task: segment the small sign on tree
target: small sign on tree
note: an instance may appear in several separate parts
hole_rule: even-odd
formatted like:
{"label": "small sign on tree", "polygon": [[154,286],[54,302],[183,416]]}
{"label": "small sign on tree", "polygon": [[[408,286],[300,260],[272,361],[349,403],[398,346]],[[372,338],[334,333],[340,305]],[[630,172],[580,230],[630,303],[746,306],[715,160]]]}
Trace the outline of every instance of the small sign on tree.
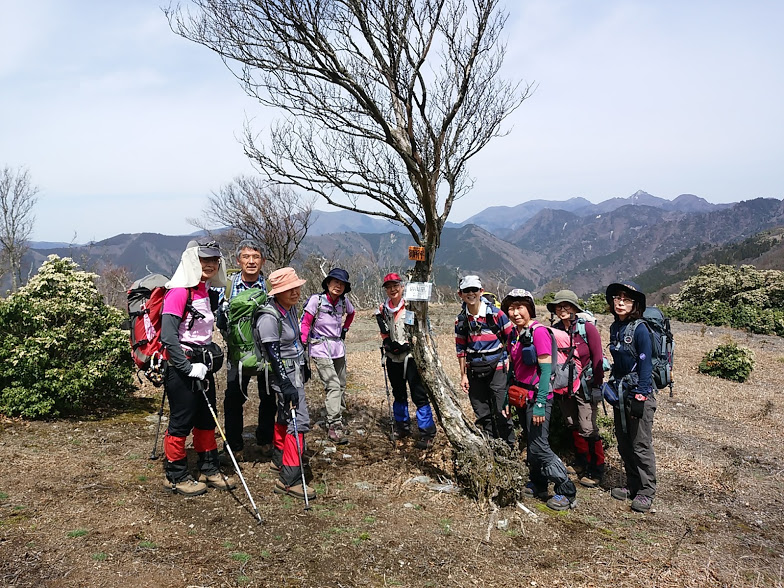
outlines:
{"label": "small sign on tree", "polygon": [[409,260],[418,261],[425,261],[425,248],[416,246],[409,246],[408,251],[408,256]]}

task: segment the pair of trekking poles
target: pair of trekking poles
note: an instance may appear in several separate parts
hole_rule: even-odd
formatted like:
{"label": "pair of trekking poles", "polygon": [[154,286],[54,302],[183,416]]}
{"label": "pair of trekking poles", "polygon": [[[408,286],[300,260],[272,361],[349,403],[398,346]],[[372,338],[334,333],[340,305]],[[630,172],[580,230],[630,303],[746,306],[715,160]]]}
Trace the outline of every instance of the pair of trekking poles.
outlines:
{"label": "pair of trekking poles", "polygon": [[[201,391],[208,408],[224,443],[224,448],[228,452],[235,470],[251,503],[254,512],[259,524],[264,523],[236,459],[224,432],[218,421],[215,411],[206,393],[207,387],[203,380],[196,380],[193,385]],[[303,460],[303,448],[301,447],[296,416],[296,407],[292,405],[290,409],[295,431],[295,439],[299,456],[301,478],[302,482],[305,504],[305,511],[310,510],[309,500],[307,492]],[[156,452],[164,408],[166,392],[164,387],[160,408],[158,414],[158,426],[156,432],[155,441],[149,460],[157,460]],[[226,479],[226,477],[221,471],[221,475]]]}

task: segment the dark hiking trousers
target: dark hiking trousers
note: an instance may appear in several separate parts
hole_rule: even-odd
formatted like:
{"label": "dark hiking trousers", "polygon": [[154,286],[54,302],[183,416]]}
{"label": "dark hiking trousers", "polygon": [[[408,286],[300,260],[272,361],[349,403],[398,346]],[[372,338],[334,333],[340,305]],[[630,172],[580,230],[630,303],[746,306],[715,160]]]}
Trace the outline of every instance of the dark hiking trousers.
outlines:
{"label": "dark hiking trousers", "polygon": [[469,386],[469,399],[476,417],[475,423],[488,437],[501,439],[511,446],[515,444],[515,436],[511,418],[506,418],[499,412],[503,409],[506,397],[506,385],[507,375],[504,369],[496,370],[491,377],[473,377],[469,366],[468,370]]}
{"label": "dark hiking trousers", "polygon": [[656,467],[654,451],[652,443],[652,432],[654,416],[657,404],[653,392],[644,403],[644,409],[642,418],[638,419],[631,417],[629,403],[625,402],[626,432],[623,431],[620,409],[614,406],[614,414],[615,432],[618,443],[618,451],[623,462],[627,479],[626,486],[632,497],[639,494],[654,498],[656,490]]}
{"label": "dark hiking trousers", "polygon": [[[243,450],[244,442],[242,435],[244,424],[243,406],[247,399],[247,393],[249,382],[253,376],[249,374],[243,374],[241,384],[239,380],[239,369],[229,362],[227,374],[227,386],[224,401],[224,418],[226,439],[233,451]],[[255,433],[257,444],[262,445],[272,444],[276,410],[275,390],[270,389],[268,395],[266,387],[266,372],[262,372],[257,377],[259,400],[257,427]]]}
{"label": "dark hiking trousers", "polygon": [[416,364],[412,358],[407,362],[404,376],[404,363],[387,359],[386,367],[394,399],[393,409],[396,423],[409,423],[406,383],[410,389],[411,400],[417,408],[417,425],[422,435],[431,436],[436,435],[436,428],[432,415],[427,392],[422,382]]}
{"label": "dark hiking trousers", "polygon": [[576,488],[574,484],[569,478],[564,464],[552,450],[549,443],[549,428],[552,411],[553,400],[549,399],[546,403],[545,420],[541,425],[533,425],[532,421],[533,413],[533,402],[526,402],[525,427],[526,425],[528,454],[527,459],[530,478],[538,490],[543,490],[547,488],[548,482],[553,482],[555,493],[565,496],[570,499],[576,497]]}
{"label": "dark hiking trousers", "polygon": [[[170,418],[168,428],[168,434],[177,437],[187,437],[190,433],[192,428],[207,430],[215,429],[215,422],[204,398],[204,394],[196,388],[194,384],[196,380],[182,374],[174,368],[166,366],[164,383],[170,409]],[[203,382],[208,385],[206,393],[214,409],[216,403],[216,398],[214,378],[212,374],[208,374]]]}

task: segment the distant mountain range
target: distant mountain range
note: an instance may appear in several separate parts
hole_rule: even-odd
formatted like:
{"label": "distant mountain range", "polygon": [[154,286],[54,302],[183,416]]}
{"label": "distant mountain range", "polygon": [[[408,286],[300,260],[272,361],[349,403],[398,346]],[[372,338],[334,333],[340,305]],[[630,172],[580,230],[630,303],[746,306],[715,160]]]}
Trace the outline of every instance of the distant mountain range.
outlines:
{"label": "distant mountain range", "polygon": [[[454,286],[458,276],[477,272],[494,291],[517,285],[542,293],[568,286],[582,296],[599,290],[615,279],[637,277],[649,292],[671,289],[700,265],[721,259],[778,267],[783,266],[781,236],[775,229],[784,226],[784,203],[775,199],[757,199],[731,204],[712,204],[696,196],[686,193],[670,201],[639,191],[627,198],[614,198],[595,205],[582,198],[559,201],[536,200],[511,207],[491,207],[459,224],[448,223],[442,234],[442,244],[436,256],[435,282]],[[406,249],[413,243],[408,232],[387,221],[353,213],[317,211],[315,221],[299,252],[304,257],[315,255],[353,267],[364,267],[369,272],[410,267]],[[148,270],[171,275],[191,235],[175,236],[144,233],[120,235],[84,246],[55,243],[34,243],[28,263],[33,267],[51,253],[73,257],[85,267],[98,268],[108,263],[126,267],[134,277],[144,275]]]}
{"label": "distant mountain range", "polygon": [[471,217],[460,225],[476,224],[492,232],[498,232],[503,237],[507,237],[543,210],[557,210],[569,212],[581,217],[608,213],[627,205],[648,206],[666,211],[681,212],[708,212],[732,206],[731,204],[712,204],[704,199],[691,194],[683,194],[672,200],[668,200],[650,195],[646,192],[640,190],[626,198],[612,198],[596,204],[579,197],[561,201],[537,200],[525,202],[513,207],[503,206],[490,207]]}

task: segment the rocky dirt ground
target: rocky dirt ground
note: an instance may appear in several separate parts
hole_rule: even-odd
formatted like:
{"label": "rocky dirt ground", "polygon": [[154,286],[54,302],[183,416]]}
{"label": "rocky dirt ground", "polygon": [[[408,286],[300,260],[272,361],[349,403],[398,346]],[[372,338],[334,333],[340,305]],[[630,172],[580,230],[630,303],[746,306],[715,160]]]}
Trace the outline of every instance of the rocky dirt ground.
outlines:
{"label": "rocky dirt ground", "polygon": [[[308,513],[298,501],[272,494],[274,479],[264,459],[241,464],[265,524],[256,524],[243,489],[186,499],[163,491],[161,462],[148,460],[156,431],[159,390],[141,386],[131,410],[94,419],[39,422],[0,420],[0,586],[278,586],[282,587],[353,586],[784,586],[784,475],[782,455],[784,415],[784,346],[781,339],[677,323],[676,395],[661,392],[654,432],[660,482],[653,513],[641,516],[609,496],[608,488],[622,481],[616,449],[608,448],[609,470],[603,489],[578,491],[579,508],[566,513],[551,512],[534,499],[523,502],[530,514],[517,507],[498,509],[451,492],[451,452],[442,434],[433,450],[423,454],[408,443],[393,447],[386,435],[389,423],[375,324],[369,312],[361,312],[349,336],[349,404],[352,435],[349,445],[334,447],[316,423],[308,437],[307,459],[318,496]],[[729,337],[755,350],[758,365],[747,384],[734,384],[696,373],[701,355]],[[457,306],[433,307],[433,325],[445,363],[456,374],[450,331]],[[250,457],[258,456],[253,439],[255,403],[246,404],[246,434]],[[314,382],[307,392],[314,420],[318,420],[324,394]],[[609,321],[601,316],[599,325],[606,337]]]}

